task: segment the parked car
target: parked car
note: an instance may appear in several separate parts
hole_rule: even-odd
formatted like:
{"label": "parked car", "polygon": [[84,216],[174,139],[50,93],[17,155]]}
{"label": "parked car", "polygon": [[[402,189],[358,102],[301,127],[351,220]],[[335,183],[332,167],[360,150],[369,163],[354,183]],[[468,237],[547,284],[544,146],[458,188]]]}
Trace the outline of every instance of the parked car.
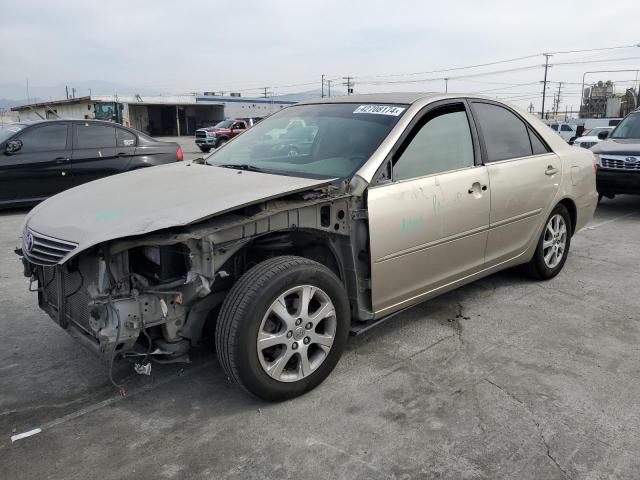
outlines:
{"label": "parked car", "polygon": [[263,119],[259,117],[252,117],[250,118],[241,118],[226,120],[222,121],[211,127],[207,127],[196,130],[195,137],[196,144],[202,152],[208,153],[213,148],[217,148],[236,136],[242,133]]}
{"label": "parked car", "polygon": [[0,130],[0,208],[33,205],[59,192],[96,179],[123,172],[183,160],[183,153],[178,143],[158,141],[138,131],[108,122],[85,120],[48,120],[30,123],[14,123]]}
{"label": "parked car", "polygon": [[600,197],[612,198],[617,194],[640,194],[640,110],[631,113],[620,122],[611,132],[603,131],[598,134],[600,142],[591,148],[598,160],[597,187]]}
{"label": "parked car", "polygon": [[[571,147],[535,117],[493,99],[453,95],[401,93],[334,98],[284,108],[203,160],[112,177],[58,195],[37,206],[25,219],[20,250],[25,274],[37,288],[39,306],[85,345],[109,360],[134,350],[174,361],[213,331],[217,355],[228,378],[253,394],[272,401],[295,397],[317,386],[335,367],[345,347],[349,331],[359,332],[406,308],[503,269],[523,264],[532,277],[543,280],[557,276],[566,261],[573,235],[590,220],[597,203],[593,152]],[[284,128],[296,119],[315,129],[312,148],[294,156],[259,148],[270,141],[272,131]],[[287,141],[307,143],[305,135]]]}
{"label": "parked car", "polygon": [[589,149],[590,148],[597,143],[601,141],[598,136],[598,134],[605,131],[610,132],[612,131],[614,127],[598,127],[584,132],[582,136],[576,138],[573,142],[573,146]]}
{"label": "parked car", "polygon": [[548,122],[548,126],[558,134],[562,138],[566,141],[569,142],[576,136],[577,126],[578,125],[561,122]]}

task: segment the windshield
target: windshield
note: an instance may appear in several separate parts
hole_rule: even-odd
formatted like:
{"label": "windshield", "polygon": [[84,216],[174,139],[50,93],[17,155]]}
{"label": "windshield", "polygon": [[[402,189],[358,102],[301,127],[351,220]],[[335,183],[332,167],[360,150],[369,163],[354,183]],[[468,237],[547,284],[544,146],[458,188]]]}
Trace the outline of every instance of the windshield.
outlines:
{"label": "windshield", "polygon": [[640,138],[640,113],[635,113],[629,115],[621,121],[608,138],[618,138],[622,139],[629,138]]}
{"label": "windshield", "polygon": [[215,128],[230,128],[230,127],[233,123],[233,121],[231,120],[224,120],[215,125]]}
{"label": "windshield", "polygon": [[601,127],[597,128],[594,128],[583,133],[583,136],[596,136],[601,132],[606,131],[610,131],[613,129],[610,127]]}
{"label": "windshield", "polygon": [[0,128],[0,143],[3,142],[14,135],[16,133],[20,131],[25,128],[25,125],[19,124],[12,124],[10,125],[6,125]]}
{"label": "windshield", "polygon": [[367,105],[338,103],[294,106],[282,110],[259,123],[207,158],[207,163],[211,165],[237,166],[269,172],[316,178],[346,178],[351,176],[373,153],[396,124],[406,109],[407,105]]}

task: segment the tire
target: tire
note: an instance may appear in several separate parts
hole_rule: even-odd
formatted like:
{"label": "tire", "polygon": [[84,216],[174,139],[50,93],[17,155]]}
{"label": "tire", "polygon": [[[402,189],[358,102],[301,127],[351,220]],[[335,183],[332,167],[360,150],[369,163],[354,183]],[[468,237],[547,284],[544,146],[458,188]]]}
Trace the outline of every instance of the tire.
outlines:
{"label": "tire", "polygon": [[201,152],[205,153],[209,153],[211,148],[209,147],[204,147],[200,146],[199,149],[200,147]]}
{"label": "tire", "polygon": [[[570,214],[564,205],[558,204],[552,211],[547,220],[540,238],[534,255],[531,261],[526,265],[526,269],[530,276],[539,280],[547,280],[553,278],[562,270],[569,252],[572,233],[572,226]],[[551,232],[558,230],[555,235]],[[551,251],[555,249],[555,254]],[[553,225],[552,221],[557,222]]]}
{"label": "tire", "polygon": [[[299,396],[317,386],[330,374],[342,355],[350,327],[350,306],[345,288],[333,272],[317,262],[302,257],[280,256],[261,262],[242,275],[234,285],[224,300],[216,326],[215,339],[218,358],[228,378],[255,396],[270,401],[279,401]],[[303,300],[305,293],[308,299],[305,310]],[[310,313],[321,316],[317,320]],[[259,342],[267,343],[260,349]]]}
{"label": "tire", "polygon": [[216,142],[215,148],[219,148],[220,147],[229,141],[227,140],[229,139],[223,138]]}

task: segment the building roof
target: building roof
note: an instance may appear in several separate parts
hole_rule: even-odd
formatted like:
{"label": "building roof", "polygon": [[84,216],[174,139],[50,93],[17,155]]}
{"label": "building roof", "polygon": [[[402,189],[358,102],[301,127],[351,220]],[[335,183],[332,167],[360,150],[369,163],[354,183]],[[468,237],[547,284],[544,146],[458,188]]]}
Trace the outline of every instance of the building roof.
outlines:
{"label": "building roof", "polygon": [[52,106],[69,104],[80,103],[91,101],[91,96],[85,96],[84,97],[80,97],[58,100],[53,100],[45,102],[36,103],[17,106],[11,108],[12,111],[18,111],[33,108],[51,107]]}

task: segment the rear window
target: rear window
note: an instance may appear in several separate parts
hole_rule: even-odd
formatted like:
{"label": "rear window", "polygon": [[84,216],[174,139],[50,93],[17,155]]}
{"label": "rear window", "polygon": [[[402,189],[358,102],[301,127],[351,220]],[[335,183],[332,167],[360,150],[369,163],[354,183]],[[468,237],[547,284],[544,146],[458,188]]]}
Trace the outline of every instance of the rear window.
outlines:
{"label": "rear window", "polygon": [[498,161],[532,155],[532,148],[528,130],[523,121],[510,111],[505,108],[491,104],[474,102],[473,107],[480,127],[486,150],[486,162],[490,163]]}
{"label": "rear window", "polygon": [[115,127],[108,125],[89,123],[82,124],[76,124],[76,143],[75,148],[101,148],[116,147],[116,142]]}

